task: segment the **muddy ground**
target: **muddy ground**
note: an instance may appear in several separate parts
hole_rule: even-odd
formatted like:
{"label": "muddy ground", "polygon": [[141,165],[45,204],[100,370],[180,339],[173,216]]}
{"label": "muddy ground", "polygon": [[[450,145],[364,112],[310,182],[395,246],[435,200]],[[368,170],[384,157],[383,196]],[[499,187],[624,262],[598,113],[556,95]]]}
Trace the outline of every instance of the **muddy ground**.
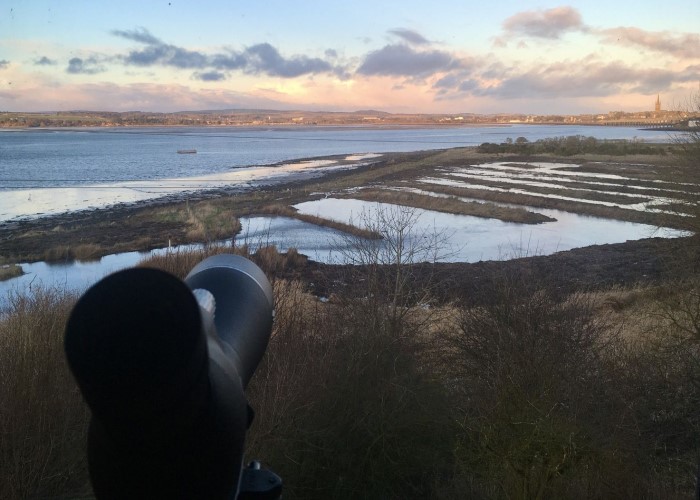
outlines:
{"label": "muddy ground", "polygon": [[[439,152],[432,151],[406,154],[385,155],[375,163],[349,171],[337,171],[320,178],[298,180],[273,186],[262,186],[253,191],[219,190],[192,195],[168,197],[134,205],[118,205],[110,208],[71,213],[31,220],[0,223],[0,264],[44,260],[48,251],[62,246],[91,245],[96,247],[97,256],[124,251],[145,250],[192,241],[181,221],[162,217],[161,210],[180,211],[204,201],[226,201],[237,216],[255,213],[257,207],[271,203],[291,204],[309,199],[310,193],[341,189],[360,179],[362,183],[395,181],[411,177]],[[455,299],[472,302],[498,277],[519,273],[534,281],[541,281],[566,291],[609,287],[618,284],[654,283],[669,277],[679,268],[698,268],[698,257],[688,255],[686,238],[670,240],[654,238],[618,244],[593,246],[559,253],[549,256],[538,256],[502,262],[483,262],[472,264],[445,264],[419,266],[415,269],[419,280],[439,283],[433,290],[442,300]],[[305,279],[319,296],[330,296],[336,287],[347,281],[349,270],[340,266],[329,266],[311,262],[301,271],[296,270],[290,273]],[[552,157],[543,161],[558,161]]]}
{"label": "muddy ground", "polygon": [[[700,255],[697,250],[698,240],[691,245],[687,238],[668,239],[658,237],[616,244],[597,245],[560,252],[552,255],[527,257],[506,261],[489,261],[474,263],[443,263],[418,265],[409,270],[416,287],[430,287],[433,296],[441,303],[456,302],[476,305],[488,302],[488,292],[493,291],[495,286],[506,286],[509,281],[518,280],[534,290],[546,286],[565,294],[611,289],[616,286],[654,286],[669,280],[700,273]],[[358,294],[362,294],[361,272],[346,266],[334,266],[311,262],[302,270],[287,273],[289,278],[299,276],[308,283],[313,293],[321,297],[330,297],[340,289],[346,289],[359,282]]]}

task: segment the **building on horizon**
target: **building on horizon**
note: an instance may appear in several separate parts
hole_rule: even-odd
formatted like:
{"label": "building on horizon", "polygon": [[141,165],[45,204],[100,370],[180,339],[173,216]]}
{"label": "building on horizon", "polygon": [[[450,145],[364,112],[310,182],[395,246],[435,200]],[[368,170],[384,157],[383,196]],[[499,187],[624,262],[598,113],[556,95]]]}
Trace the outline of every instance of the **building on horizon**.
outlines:
{"label": "building on horizon", "polygon": [[655,103],[655,112],[661,112],[661,107],[660,96],[661,95],[657,94],[657,99]]}

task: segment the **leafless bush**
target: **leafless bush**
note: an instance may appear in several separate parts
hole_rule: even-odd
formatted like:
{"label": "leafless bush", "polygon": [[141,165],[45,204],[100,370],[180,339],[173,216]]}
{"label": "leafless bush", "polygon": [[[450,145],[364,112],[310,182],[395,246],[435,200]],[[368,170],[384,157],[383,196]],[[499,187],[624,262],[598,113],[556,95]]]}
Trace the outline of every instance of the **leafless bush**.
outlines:
{"label": "leafless bush", "polygon": [[286,496],[293,498],[414,498],[430,496],[438,484],[451,476],[452,425],[444,389],[424,367],[421,358],[421,346],[408,331],[417,332],[428,314],[415,314],[418,297],[430,301],[426,290],[412,290],[404,270],[415,254],[407,239],[412,218],[398,225],[400,236],[384,231],[388,244],[386,258],[395,259],[391,276],[372,273],[382,273],[381,250],[369,245],[364,248],[365,265],[361,275],[367,285],[363,293],[338,296],[332,303],[309,302],[295,285],[278,280],[275,287],[278,306],[273,337],[263,364],[251,385],[251,401],[273,418],[264,417],[254,426],[250,452],[266,458],[283,477],[288,478]]}
{"label": "leafless bush", "polygon": [[618,428],[626,419],[622,398],[615,394],[614,381],[617,343],[615,333],[596,311],[595,306],[585,295],[561,296],[555,291],[522,276],[508,276],[494,283],[492,294],[485,306],[463,308],[453,330],[444,334],[442,348],[447,361],[442,366],[451,388],[462,427],[458,456],[464,474],[490,492],[487,496],[525,498],[606,496],[620,492],[631,483],[626,481],[610,486],[607,481],[627,467],[623,453],[616,456],[617,445],[627,437]]}
{"label": "leafless bush", "polygon": [[360,298],[366,309],[364,319],[375,321],[380,319],[388,321],[387,327],[399,334],[407,316],[414,307],[425,307],[424,322],[430,322],[430,307],[434,300],[433,287],[437,285],[432,278],[433,270],[431,265],[449,256],[449,235],[437,230],[419,229],[418,222],[421,211],[415,208],[400,206],[389,206],[366,212],[360,215],[361,224],[369,230],[380,234],[383,238],[375,240],[353,237],[346,237],[340,246],[343,261],[351,266],[345,267],[349,274],[344,280],[350,284],[347,297],[353,300]]}

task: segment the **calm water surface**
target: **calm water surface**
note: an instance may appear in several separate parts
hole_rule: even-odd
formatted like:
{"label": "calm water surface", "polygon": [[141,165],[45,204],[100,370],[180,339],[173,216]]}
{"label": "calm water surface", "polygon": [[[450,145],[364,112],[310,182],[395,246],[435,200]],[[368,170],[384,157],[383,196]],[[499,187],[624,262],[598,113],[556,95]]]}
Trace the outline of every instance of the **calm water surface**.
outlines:
{"label": "calm water surface", "polygon": [[[634,139],[658,142],[668,141],[668,134],[623,127],[535,126],[516,125],[507,127],[421,128],[376,129],[299,127],[286,129],[177,128],[0,131],[0,212],[10,214],[0,221],[22,214],[35,216],[40,212],[52,213],[90,206],[89,194],[98,193],[100,207],[115,202],[126,192],[129,200],[147,199],[159,195],[157,188],[175,179],[201,188],[196,179],[223,177],[230,184],[258,182],[280,171],[265,165],[297,159],[323,156],[422,150],[475,145],[523,136],[532,141],[547,137],[579,134],[604,139]],[[533,226],[426,211],[420,218],[420,225],[440,230],[451,236],[447,260],[469,262],[508,258],[525,254],[545,254],[593,244],[618,242],[658,235],[653,227],[576,215],[565,212],[538,210],[556,218],[557,222]],[[282,250],[293,247],[317,261],[337,262],[342,260],[347,242],[339,232],[286,218],[249,218],[244,221],[244,237],[254,244],[275,244]],[[43,263],[23,264],[25,276],[0,283],[0,306],[10,291],[23,291],[40,285],[82,290],[108,273],[136,264],[148,254],[132,252],[105,257],[97,262],[50,265]],[[345,221],[379,205],[353,200],[322,200],[298,205],[301,212],[320,213]],[[178,155],[177,149],[198,149],[196,155]],[[298,165],[287,172],[292,175],[306,169],[306,164]],[[676,231],[664,236],[679,236]]]}
{"label": "calm water surface", "polygon": [[[502,142],[507,138],[525,137],[531,141],[548,137],[571,135],[592,136],[601,139],[634,139],[658,142],[669,141],[668,133],[643,130],[629,127],[514,125],[506,126],[444,128],[415,128],[409,127],[389,129],[340,127],[335,128],[299,127],[278,129],[212,128],[133,128],[0,130],[0,189],[19,189],[189,177],[211,174],[253,165],[267,165],[293,159],[364,152],[401,152],[478,145],[485,142]],[[197,149],[197,155],[176,154],[180,149]]]}

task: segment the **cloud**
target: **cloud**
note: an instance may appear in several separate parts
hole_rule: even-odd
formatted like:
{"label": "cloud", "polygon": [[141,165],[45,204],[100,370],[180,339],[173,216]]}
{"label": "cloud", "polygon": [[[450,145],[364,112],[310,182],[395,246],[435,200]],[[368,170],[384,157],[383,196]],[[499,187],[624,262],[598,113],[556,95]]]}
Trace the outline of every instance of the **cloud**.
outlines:
{"label": "cloud", "polygon": [[203,54],[196,51],[192,51],[168,44],[152,44],[141,50],[134,50],[124,57],[124,61],[128,64],[139,66],[149,66],[158,64],[183,69],[202,69],[206,67],[210,64],[208,58]]}
{"label": "cloud", "polygon": [[233,70],[245,68],[247,62],[246,58],[240,54],[233,52],[225,54],[217,54],[211,57],[211,61],[210,62],[211,66],[219,70]]}
{"label": "cloud", "polygon": [[700,35],[692,33],[673,34],[668,32],[652,32],[633,27],[619,27],[611,29],[599,30],[596,33],[600,35],[606,43],[617,44],[648,49],[658,52],[672,55],[676,57],[694,59],[700,58]]}
{"label": "cloud", "polygon": [[574,8],[567,6],[563,6],[545,10],[527,11],[518,13],[506,19],[502,25],[505,33],[509,35],[549,39],[558,39],[562,34],[572,31],[584,31],[588,29],[583,23],[580,13]]}
{"label": "cloud", "polygon": [[369,53],[357,70],[358,74],[370,76],[392,76],[415,77],[426,77],[438,73],[461,67],[463,63],[447,52],[437,50],[423,51],[418,51],[404,44],[393,44]]}
{"label": "cloud", "polygon": [[99,73],[105,71],[105,70],[100,64],[96,57],[91,57],[84,59],[78,57],[70,58],[66,72],[73,74],[86,74],[90,75]]}
{"label": "cloud", "polygon": [[145,67],[156,65],[174,67],[180,69],[191,69],[202,70],[192,75],[196,78],[208,81],[221,80],[226,76],[220,72],[238,70],[251,74],[265,74],[276,77],[291,78],[309,74],[329,73],[338,70],[326,60],[301,55],[289,57],[283,57],[276,48],[268,43],[262,43],[250,46],[241,51],[228,50],[224,52],[210,54],[203,52],[190,50],[163,42],[143,28],[134,30],[113,30],[111,34],[145,45],[142,49],[133,50],[121,58],[126,64]]}
{"label": "cloud", "polygon": [[402,28],[398,28],[389,31],[389,33],[399,37],[404,41],[410,44],[417,45],[426,45],[430,43],[427,39],[417,32],[412,30]]}
{"label": "cloud", "polygon": [[278,76],[288,78],[296,77],[307,74],[329,72],[333,69],[330,63],[318,58],[309,58],[306,56],[297,56],[287,59],[283,58],[273,46],[267,43],[263,43],[252,46],[246,49],[243,55],[247,62],[246,71],[250,73],[265,73],[272,76]]}
{"label": "cloud", "polygon": [[111,33],[116,36],[124,38],[128,40],[134,41],[145,44],[152,45],[161,45],[163,44],[159,39],[152,35],[149,31],[142,27],[132,30],[112,30]]}
{"label": "cloud", "polygon": [[[126,56],[122,56],[123,61],[128,65],[143,66],[151,66],[155,65],[168,66],[183,69],[203,69],[214,66],[220,69],[230,62],[230,58],[225,55],[215,56],[218,62],[217,66],[212,63],[212,58],[200,52],[188,50],[171,44],[165,43],[144,28],[138,28],[134,30],[112,30],[112,34],[119,37],[145,45],[143,49],[130,51]],[[227,67],[224,69],[231,69],[234,67]]]}
{"label": "cloud", "polygon": [[175,111],[230,108],[263,109],[291,109],[297,106],[262,96],[221,89],[191,89],[184,85],[143,83],[123,85],[101,82],[62,85],[55,87],[40,85],[26,88],[20,93],[4,95],[0,91],[0,104],[5,99],[12,109],[27,111],[87,109],[105,109],[106,104],[111,111],[131,111],[135,110],[171,112]]}
{"label": "cloud", "polygon": [[463,70],[450,72],[434,82],[432,88],[437,99],[453,99],[466,96],[489,97],[502,100],[507,99],[550,99],[590,97],[597,98],[619,95],[640,94],[648,95],[676,88],[681,85],[700,80],[700,65],[689,65],[680,71],[661,68],[648,68],[629,65],[621,61],[604,62],[592,57],[587,57],[580,60],[557,62],[528,68],[508,67],[500,63],[475,65],[467,71]]}
{"label": "cloud", "polygon": [[522,98],[601,97],[629,93],[650,94],[670,89],[674,83],[693,81],[700,78],[700,72],[680,72],[655,68],[642,68],[629,66],[619,61],[604,63],[579,61],[564,63],[556,63],[507,77],[498,83],[481,89],[476,94],[487,95],[505,99]]}
{"label": "cloud", "polygon": [[56,61],[49,58],[45,56],[42,56],[42,57],[34,61],[34,64],[40,66],[44,66],[55,65]]}
{"label": "cloud", "polygon": [[193,78],[203,81],[207,82],[216,81],[221,81],[226,79],[226,75],[223,73],[215,71],[205,72],[201,73],[197,72],[193,74]]}

